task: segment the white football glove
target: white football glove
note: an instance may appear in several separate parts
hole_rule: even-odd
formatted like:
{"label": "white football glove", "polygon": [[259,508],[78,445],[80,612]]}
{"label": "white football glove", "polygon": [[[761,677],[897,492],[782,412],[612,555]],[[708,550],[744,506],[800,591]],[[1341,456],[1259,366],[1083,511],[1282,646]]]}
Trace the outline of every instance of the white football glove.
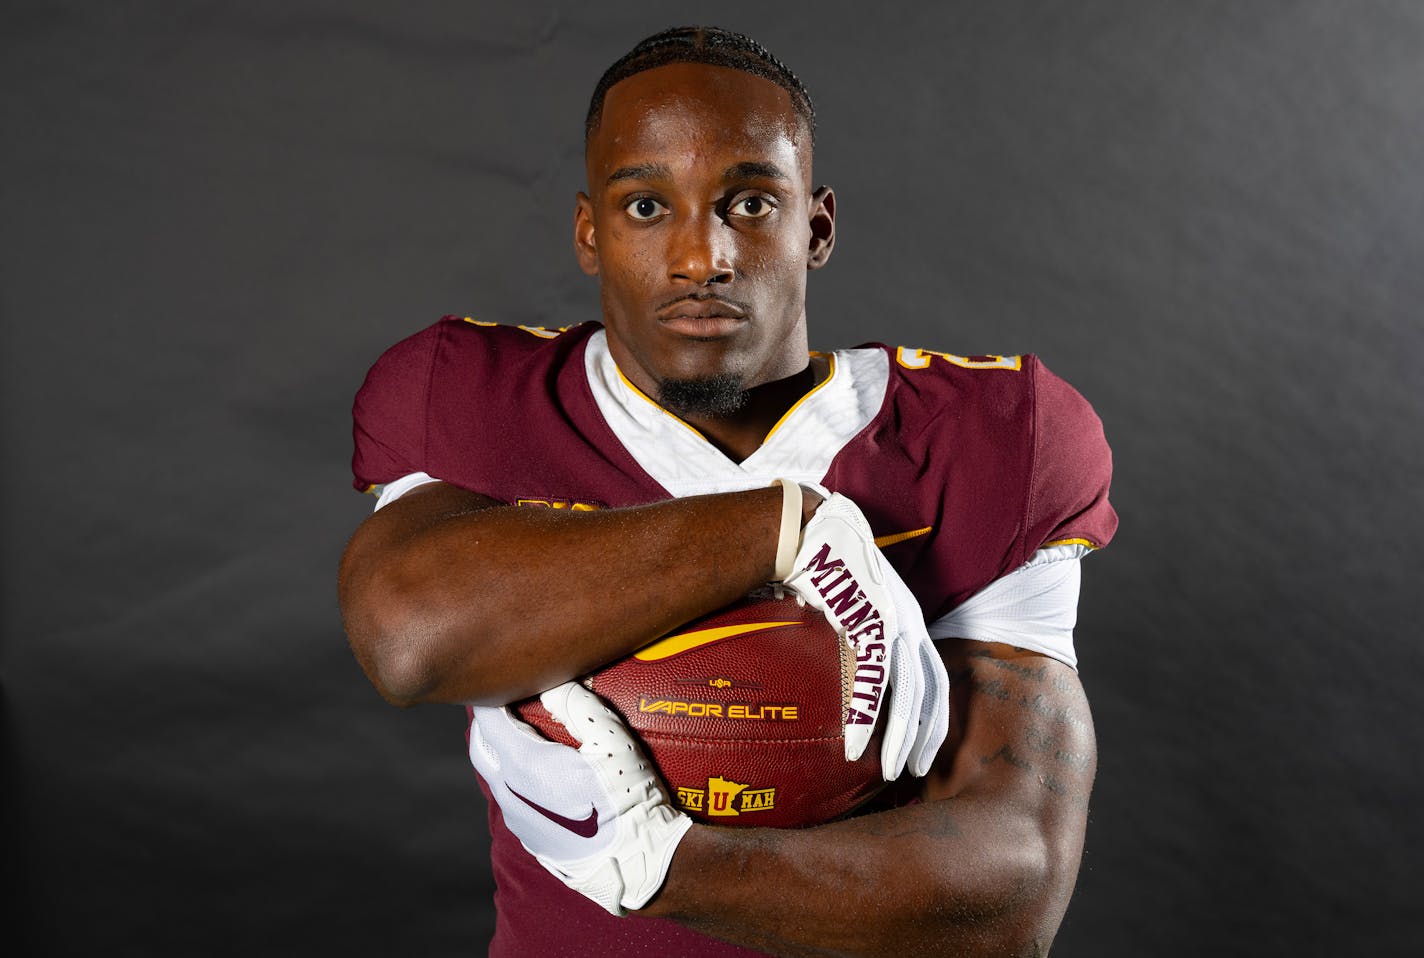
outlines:
{"label": "white football glove", "polygon": [[924,776],[946,736],[949,716],[949,680],[942,661],[928,635],[919,605],[907,586],[876,545],[868,522],[853,501],[837,493],[828,496],[805,526],[791,572],[781,584],[824,613],[856,651],[857,667],[844,727],[845,757],[849,762],[862,756],[882,713],[887,713],[881,750],[882,775],[886,781],[895,779],[907,766],[913,776]]}
{"label": "white football glove", "polygon": [[669,804],[661,781],[618,715],[586,688],[572,681],[542,694],[541,702],[581,745],[577,750],[546,739],[506,708],[474,707],[469,740],[470,761],[489,786],[512,833],[541,864],[562,881],[616,915],[644,906],[663,885],[675,848],[693,822]]}

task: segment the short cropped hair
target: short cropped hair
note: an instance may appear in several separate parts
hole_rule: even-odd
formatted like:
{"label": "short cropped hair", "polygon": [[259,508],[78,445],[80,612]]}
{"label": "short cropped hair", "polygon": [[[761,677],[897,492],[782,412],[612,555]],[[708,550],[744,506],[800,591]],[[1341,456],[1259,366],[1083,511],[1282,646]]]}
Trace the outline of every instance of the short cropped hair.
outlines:
{"label": "short cropped hair", "polygon": [[649,69],[673,63],[698,63],[735,69],[770,80],[788,92],[798,115],[805,124],[813,144],[815,133],[815,111],[810,95],[800,80],[766,48],[748,36],[719,28],[703,26],[687,26],[668,29],[644,39],[606,70],[594,89],[585,122],[586,142],[598,127],[607,91],[619,81]]}

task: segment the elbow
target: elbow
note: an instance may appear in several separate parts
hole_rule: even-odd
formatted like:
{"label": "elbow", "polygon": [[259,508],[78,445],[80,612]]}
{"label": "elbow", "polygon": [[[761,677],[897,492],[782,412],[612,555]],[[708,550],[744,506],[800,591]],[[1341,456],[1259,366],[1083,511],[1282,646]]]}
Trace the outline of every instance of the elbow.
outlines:
{"label": "elbow", "polygon": [[954,942],[963,954],[1036,958],[1048,954],[1062,920],[1076,878],[1077,858],[1068,860],[1055,849],[1051,840],[1036,828],[1025,828],[1014,842],[999,846],[975,866],[980,879],[974,890],[957,883],[943,889],[929,935],[936,943]]}
{"label": "elbow", "polygon": [[357,651],[357,659],[371,684],[387,703],[402,708],[435,701],[436,672],[419,652],[402,643],[398,637],[379,636],[367,644],[365,651]]}
{"label": "elbow", "polygon": [[1047,955],[1059,929],[1076,881],[1080,854],[1070,854],[1049,836],[1036,830],[1019,848],[1009,867],[1008,882],[999,901],[998,914],[989,923],[994,946],[987,953],[1029,958]]}
{"label": "elbow", "polygon": [[379,694],[390,704],[404,708],[431,701],[438,686],[439,669],[427,644],[420,640],[425,631],[419,622],[408,616],[395,615],[387,608],[371,614],[347,613],[346,630],[351,650],[367,678]]}
{"label": "elbow", "polygon": [[1062,868],[1044,846],[1030,851],[1019,864],[1019,891],[1011,900],[999,931],[999,949],[994,953],[1025,958],[1039,958],[1048,954],[1063,916],[1067,898],[1065,894],[1059,907],[1056,889],[1062,882]]}
{"label": "elbow", "polygon": [[369,578],[357,589],[342,587],[341,606],[349,645],[364,674],[386,702],[404,708],[426,703],[455,701],[449,688],[451,675],[450,650],[457,647],[448,620],[432,611],[439,606],[390,575]]}

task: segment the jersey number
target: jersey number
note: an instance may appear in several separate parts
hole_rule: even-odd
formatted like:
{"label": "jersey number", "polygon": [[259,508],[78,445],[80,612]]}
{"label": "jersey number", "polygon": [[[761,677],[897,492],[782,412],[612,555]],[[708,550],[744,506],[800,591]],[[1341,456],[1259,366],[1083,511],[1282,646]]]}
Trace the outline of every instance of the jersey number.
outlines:
{"label": "jersey number", "polygon": [[897,361],[901,366],[911,369],[928,369],[933,357],[939,357],[957,366],[970,369],[997,369],[1020,370],[1022,363],[1022,356],[1012,356],[990,355],[963,356],[937,351],[899,347],[897,351]]}

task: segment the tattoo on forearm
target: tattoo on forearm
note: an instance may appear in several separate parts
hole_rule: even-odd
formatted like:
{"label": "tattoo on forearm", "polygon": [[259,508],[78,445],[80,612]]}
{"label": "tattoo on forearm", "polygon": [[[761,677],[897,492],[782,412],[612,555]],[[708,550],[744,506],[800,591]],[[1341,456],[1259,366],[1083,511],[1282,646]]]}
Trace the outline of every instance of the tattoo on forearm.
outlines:
{"label": "tattoo on forearm", "polygon": [[1007,660],[995,659],[993,664],[999,668],[1012,673],[1036,683],[1042,683],[1047,677],[1047,670],[1046,666],[1031,667]]}
{"label": "tattoo on forearm", "polygon": [[979,680],[975,677],[972,681],[972,687],[975,693],[989,696],[1002,701],[1010,700],[1011,694],[1003,681],[998,679]]}
{"label": "tattoo on forearm", "polygon": [[[1065,781],[1052,772],[1040,771],[1009,745],[1005,745],[992,755],[980,758],[981,765],[987,766],[997,762],[1003,762],[1023,772],[1033,775],[1042,787],[1070,805],[1085,811],[1088,807],[1087,795],[1078,787],[1075,781]],[[1061,750],[1054,750],[1054,758],[1072,765],[1076,773],[1084,771],[1091,761],[1085,757]],[[1031,729],[1028,737],[1035,737],[1035,731]],[[1038,737],[1043,735],[1042,731],[1037,731]]]}
{"label": "tattoo on forearm", "polygon": [[980,758],[981,765],[988,765],[1000,760],[1021,770],[1032,772],[1033,768],[1032,764],[1017,755],[1011,746],[1006,744],[991,756]]}
{"label": "tattoo on forearm", "polygon": [[974,695],[1005,703],[1023,710],[1021,741],[1001,744],[995,752],[979,756],[980,767],[1004,764],[1032,777],[1043,788],[1071,806],[1086,809],[1094,762],[1091,746],[1091,721],[1087,719],[1081,686],[1070,676],[1047,664],[1033,665],[996,655],[988,650],[968,651],[969,666],[954,675],[953,681],[966,683]]}
{"label": "tattoo on forearm", "polygon": [[950,672],[951,686],[967,684],[976,695],[981,694],[1002,701],[1008,701],[1011,697],[1011,693],[1004,681],[997,678],[981,677],[974,667]]}
{"label": "tattoo on forearm", "polygon": [[1077,771],[1086,772],[1090,770],[1093,764],[1093,759],[1091,755],[1064,749],[1057,749],[1054,753],[1055,759]]}
{"label": "tattoo on forearm", "polygon": [[1048,676],[1048,670],[1046,665],[1031,666],[999,657],[991,651],[985,650],[978,650],[967,653],[968,657],[984,661],[998,669],[1012,673],[1035,682],[1042,683]]}
{"label": "tattoo on forearm", "polygon": [[1085,721],[1072,713],[1066,707],[1054,705],[1046,701],[1042,695],[1037,695],[1030,699],[1026,696],[1021,700],[1021,704],[1038,715],[1066,724],[1080,731],[1087,731],[1089,727]]}
{"label": "tattoo on forearm", "polygon": [[1062,748],[1056,736],[1038,726],[1032,726],[1025,730],[1025,742],[1033,749],[1050,755],[1057,761],[1077,771],[1086,771],[1093,762],[1089,755]]}
{"label": "tattoo on forearm", "polygon": [[1039,775],[1039,781],[1047,790],[1072,802],[1081,803],[1081,799],[1075,794],[1070,792],[1066,786],[1055,776],[1051,774]]}

